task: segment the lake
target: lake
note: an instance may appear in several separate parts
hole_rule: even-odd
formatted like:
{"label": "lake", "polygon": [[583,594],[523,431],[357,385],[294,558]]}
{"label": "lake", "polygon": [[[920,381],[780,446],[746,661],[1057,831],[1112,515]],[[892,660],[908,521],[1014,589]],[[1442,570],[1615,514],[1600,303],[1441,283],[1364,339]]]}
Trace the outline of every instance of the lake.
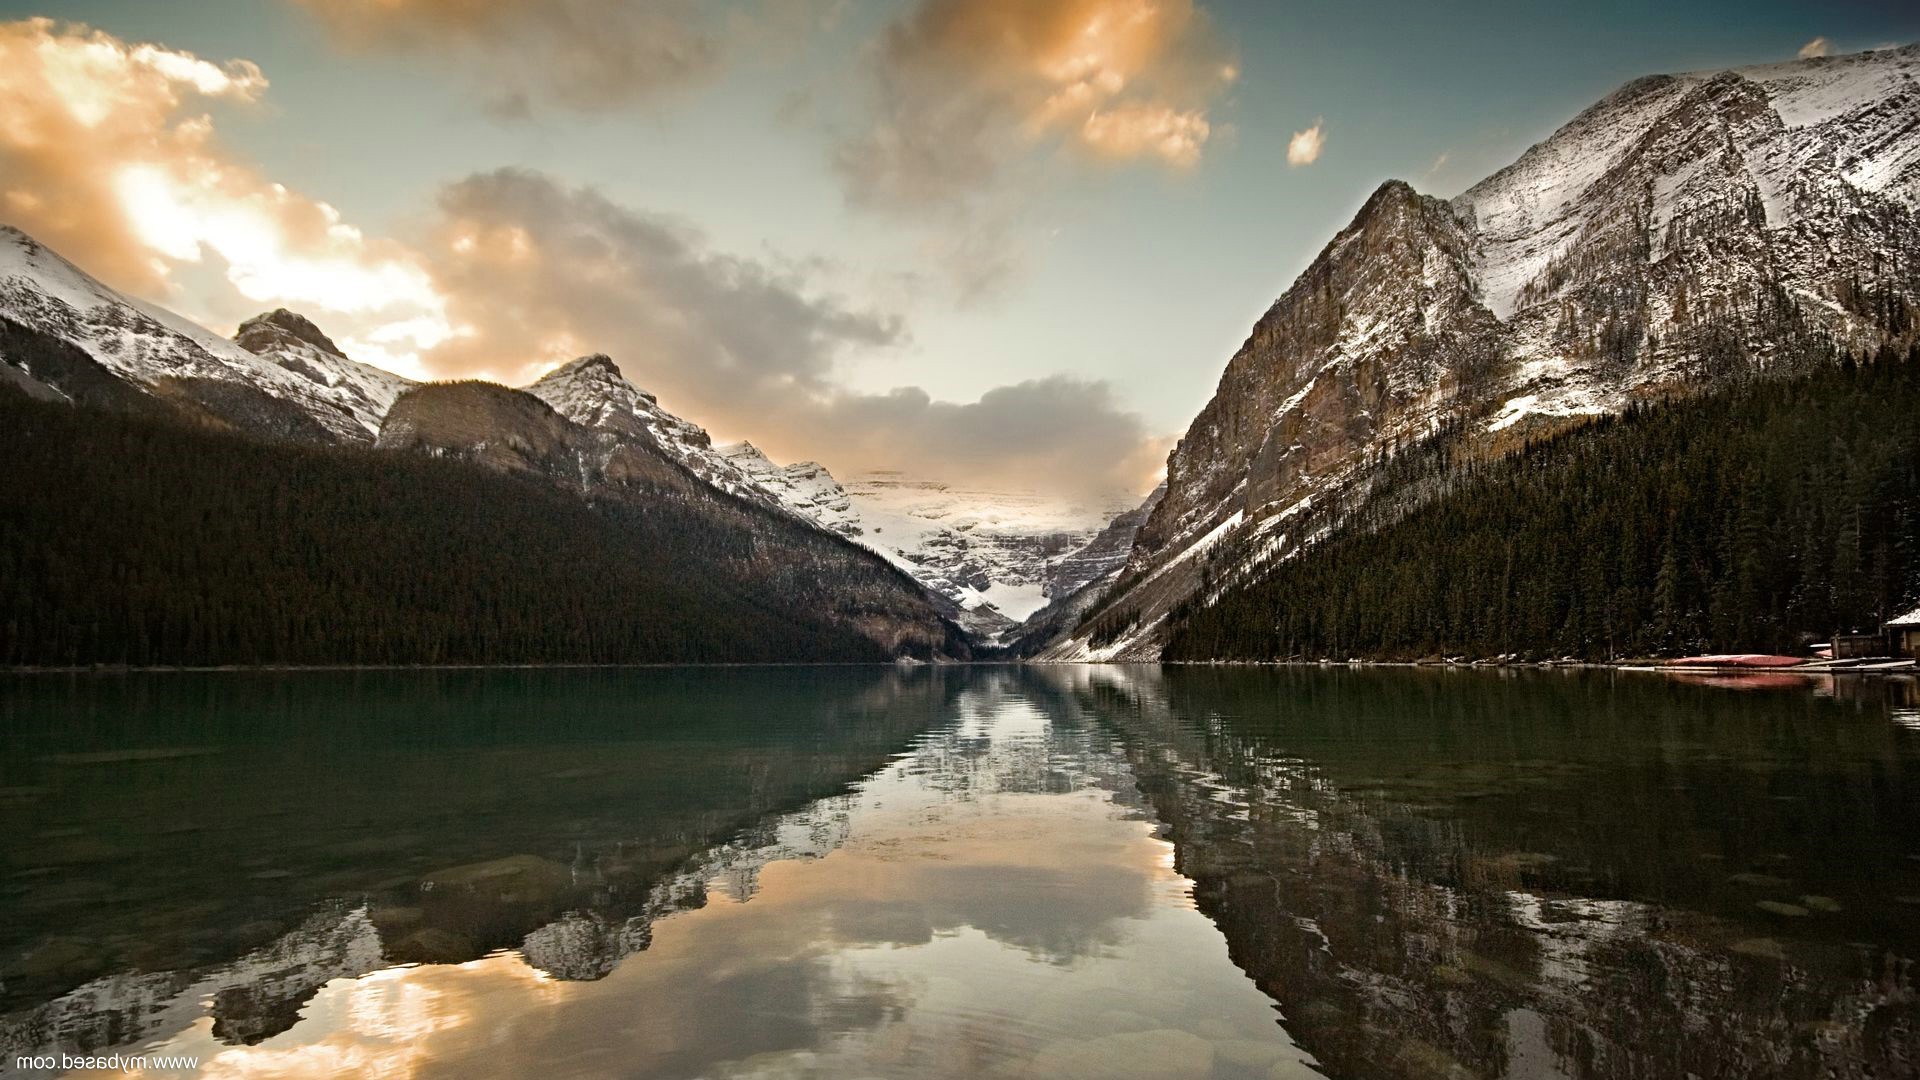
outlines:
{"label": "lake", "polygon": [[1651,673],[1114,666],[856,667],[0,676],[0,1072],[39,1076],[87,1054],[110,1076],[144,1054],[147,1075],[1316,1077],[1889,1077],[1920,1069],[1920,711],[1909,682],[1780,678],[1680,681]]}

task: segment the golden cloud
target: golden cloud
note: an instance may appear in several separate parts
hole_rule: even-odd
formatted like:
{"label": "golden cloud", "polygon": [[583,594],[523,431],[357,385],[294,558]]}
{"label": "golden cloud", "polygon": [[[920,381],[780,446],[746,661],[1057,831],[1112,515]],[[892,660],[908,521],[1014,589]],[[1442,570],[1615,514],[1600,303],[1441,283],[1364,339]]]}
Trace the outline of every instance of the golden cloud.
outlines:
{"label": "golden cloud", "polygon": [[134,222],[115,187],[127,163],[203,156],[210,126],[204,118],[183,120],[178,115],[188,98],[254,101],[267,83],[256,66],[242,62],[221,66],[149,45],[130,46],[105,34],[80,27],[59,28],[49,19],[32,19],[0,25],[0,179],[8,218],[122,285],[150,289],[162,283],[167,270],[133,234]]}
{"label": "golden cloud", "polygon": [[924,0],[911,15],[888,29],[878,58],[877,114],[861,134],[843,147],[836,161],[856,202],[900,207],[955,200],[994,176],[1005,161],[1037,146],[1061,144],[1107,159],[1155,159],[1178,168],[1197,164],[1211,133],[1208,111],[1239,74],[1233,56],[1192,0]]}
{"label": "golden cloud", "polygon": [[213,103],[251,104],[261,97],[268,82],[255,65],[239,59],[222,65],[153,44],[128,44],[101,31],[33,19],[0,25],[0,193],[7,218],[118,288],[171,300],[180,266],[215,261],[238,296],[260,306],[287,304],[368,319],[346,329],[402,323],[410,332],[364,343],[370,361],[405,367],[414,347],[446,337],[441,301],[426,271],[400,245],[368,239],[328,204],[303,196],[229,156],[215,139],[212,117],[198,109]]}
{"label": "golden cloud", "polygon": [[1203,113],[1196,111],[1179,112],[1162,105],[1131,104],[1089,115],[1082,126],[1081,137],[1090,148],[1112,157],[1157,156],[1173,165],[1185,167],[1196,164],[1210,132],[1210,126]]}

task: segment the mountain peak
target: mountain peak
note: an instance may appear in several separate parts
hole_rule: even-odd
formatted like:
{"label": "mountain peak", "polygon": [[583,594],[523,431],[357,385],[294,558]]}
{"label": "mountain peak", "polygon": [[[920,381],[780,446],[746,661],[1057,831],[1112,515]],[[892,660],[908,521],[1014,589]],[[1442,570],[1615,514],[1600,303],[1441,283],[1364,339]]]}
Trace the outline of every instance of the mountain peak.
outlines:
{"label": "mountain peak", "polygon": [[763,462],[771,467],[772,463],[761,450],[749,441],[741,441],[727,444],[714,448],[721,456],[735,462]]}
{"label": "mountain peak", "polygon": [[537,382],[558,381],[591,374],[626,381],[618,365],[605,353],[595,353],[576,358],[563,364],[542,376]]}
{"label": "mountain peak", "polygon": [[345,358],[344,352],[307,317],[282,307],[253,317],[242,323],[236,332],[233,340],[247,350],[257,354],[290,344],[290,340],[301,342],[334,356]]}
{"label": "mountain peak", "polygon": [[1396,178],[1390,178],[1380,184],[1363,204],[1362,214],[1366,213],[1366,208],[1372,208],[1391,199],[1405,201],[1417,198],[1418,194],[1411,184],[1404,180]]}

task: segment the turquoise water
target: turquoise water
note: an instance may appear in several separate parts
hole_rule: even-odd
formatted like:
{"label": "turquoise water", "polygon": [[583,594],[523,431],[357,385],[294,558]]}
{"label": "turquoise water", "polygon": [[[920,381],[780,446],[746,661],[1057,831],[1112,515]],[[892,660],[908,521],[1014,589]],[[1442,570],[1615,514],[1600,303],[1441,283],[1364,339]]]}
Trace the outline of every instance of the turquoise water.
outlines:
{"label": "turquoise water", "polygon": [[1920,952],[1920,714],[1905,683],[1778,680],[1700,686],[1637,673],[1097,667],[837,668],[20,676],[0,680],[0,1070],[59,1073],[59,1054],[183,1054],[199,1075],[1598,1077],[1912,1075],[1920,1051],[1913,961]]}

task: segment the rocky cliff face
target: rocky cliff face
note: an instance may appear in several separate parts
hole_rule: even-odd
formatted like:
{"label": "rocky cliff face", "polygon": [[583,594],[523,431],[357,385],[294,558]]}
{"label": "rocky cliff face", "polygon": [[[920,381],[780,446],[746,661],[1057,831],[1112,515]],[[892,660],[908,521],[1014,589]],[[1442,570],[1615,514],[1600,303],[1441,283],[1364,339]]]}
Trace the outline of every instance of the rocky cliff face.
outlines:
{"label": "rocky cliff face", "polygon": [[565,363],[526,388],[526,393],[550,405],[555,412],[580,427],[599,434],[609,447],[645,444],[715,489],[773,508],[781,505],[714,447],[707,431],[661,407],[656,397],[627,380],[613,360],[603,354],[593,354]]}
{"label": "rocky cliff face", "polygon": [[590,436],[532,395],[488,382],[469,381],[421,386],[402,395],[387,413],[375,445],[378,449],[417,452],[472,461],[502,471],[532,474],[583,489],[589,485],[594,446]]}
{"label": "rocky cliff face", "polygon": [[1223,375],[1218,390],[1169,457],[1167,495],[1148,517],[1112,593],[1085,627],[1046,649],[1052,658],[1155,657],[1168,615],[1179,602],[1229,576],[1248,574],[1339,524],[1341,510],[1383,458],[1414,442],[1447,436],[1467,455],[1499,453],[1535,435],[1643,398],[1791,368],[1814,342],[1846,353],[1914,339],[1920,323],[1920,46],[1731,71],[1656,77],[1630,82],[1504,169],[1447,203],[1394,181],[1382,186],[1258,323]]}
{"label": "rocky cliff face", "polygon": [[1167,488],[1164,482],[1155,488],[1139,506],[1116,515],[1093,537],[1058,560],[1051,565],[1047,586],[1047,595],[1055,600],[1064,599],[1107,580],[1124,567],[1131,553],[1137,533],[1165,496]]}

